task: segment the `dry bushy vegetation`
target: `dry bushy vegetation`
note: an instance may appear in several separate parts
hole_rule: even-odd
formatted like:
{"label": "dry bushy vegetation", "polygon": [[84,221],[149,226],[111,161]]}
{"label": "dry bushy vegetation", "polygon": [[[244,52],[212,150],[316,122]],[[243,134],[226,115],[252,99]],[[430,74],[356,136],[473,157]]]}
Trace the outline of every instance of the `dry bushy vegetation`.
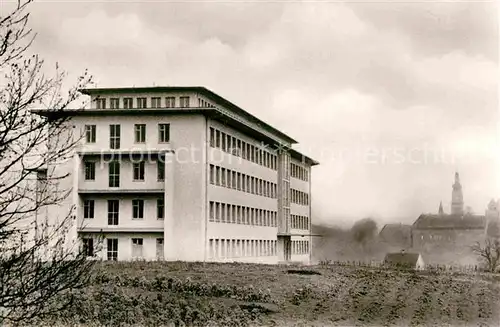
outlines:
{"label": "dry bushy vegetation", "polygon": [[[401,325],[429,325],[450,326],[479,324],[497,326],[499,322],[500,286],[500,275],[483,275],[424,273],[356,267],[318,266],[303,268],[299,267],[238,264],[135,262],[98,265],[93,276],[93,286],[74,293],[74,305],[68,310],[59,312],[53,320],[42,322],[48,325],[81,326],[169,326],[173,324],[180,326],[225,326],[278,325],[282,326],[337,325],[342,326],[367,325],[378,326]],[[298,273],[302,268],[315,273]]]}

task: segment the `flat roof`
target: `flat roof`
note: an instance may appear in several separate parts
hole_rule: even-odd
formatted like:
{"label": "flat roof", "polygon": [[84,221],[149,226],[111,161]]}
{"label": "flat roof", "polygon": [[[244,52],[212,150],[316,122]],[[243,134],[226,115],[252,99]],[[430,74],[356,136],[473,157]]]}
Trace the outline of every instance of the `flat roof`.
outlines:
{"label": "flat roof", "polygon": [[227,107],[236,113],[248,119],[263,128],[268,130],[282,138],[293,144],[298,142],[289,136],[268,124],[231,102],[205,87],[199,86],[156,86],[152,87],[134,87],[112,88],[88,88],[79,90],[82,94],[91,95],[122,93],[143,93],[166,92],[197,92]]}

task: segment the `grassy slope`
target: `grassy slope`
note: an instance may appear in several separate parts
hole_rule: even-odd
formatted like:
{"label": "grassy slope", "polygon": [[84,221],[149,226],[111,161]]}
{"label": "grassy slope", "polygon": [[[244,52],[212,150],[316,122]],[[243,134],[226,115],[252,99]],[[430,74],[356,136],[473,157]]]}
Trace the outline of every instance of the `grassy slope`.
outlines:
{"label": "grassy slope", "polygon": [[[438,275],[417,275],[405,272],[346,267],[313,267],[322,275],[299,275],[286,273],[290,267],[246,264],[158,263],[116,263],[99,266],[93,287],[77,294],[77,301],[68,313],[61,313],[60,321],[65,325],[72,323],[82,323],[89,326],[99,323],[103,325],[159,325],[174,321],[183,321],[190,325],[270,325],[289,326],[332,325],[349,326],[366,325],[381,326],[397,325],[460,326],[481,325],[498,326],[500,322],[499,308],[500,303],[499,282],[490,280],[485,277]],[[239,305],[254,302],[269,303],[263,307],[278,312],[266,313],[259,309],[241,309]]]}

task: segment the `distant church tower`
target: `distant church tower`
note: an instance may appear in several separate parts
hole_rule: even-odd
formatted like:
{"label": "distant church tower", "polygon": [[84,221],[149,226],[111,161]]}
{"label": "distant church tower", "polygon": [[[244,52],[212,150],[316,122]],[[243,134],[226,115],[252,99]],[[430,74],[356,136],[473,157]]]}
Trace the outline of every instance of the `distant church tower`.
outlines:
{"label": "distant church tower", "polygon": [[458,171],[455,174],[455,181],[453,185],[452,184],[453,189],[452,194],[451,215],[463,215],[464,211],[464,205],[463,198],[462,187],[460,183]]}
{"label": "distant church tower", "polygon": [[444,215],[444,210],[443,209],[442,202],[441,200],[439,207],[439,215]]}

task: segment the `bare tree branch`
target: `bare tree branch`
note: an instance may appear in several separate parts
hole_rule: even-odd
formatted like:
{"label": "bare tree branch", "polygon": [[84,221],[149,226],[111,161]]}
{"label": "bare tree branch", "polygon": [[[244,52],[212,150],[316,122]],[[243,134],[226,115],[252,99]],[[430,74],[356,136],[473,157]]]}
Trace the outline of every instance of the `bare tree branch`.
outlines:
{"label": "bare tree branch", "polygon": [[[56,170],[57,164],[70,159],[75,145],[80,141],[81,135],[73,130],[69,114],[65,114],[80,97],[79,89],[87,86],[93,81],[86,71],[68,91],[63,92],[63,83],[67,76],[57,67],[52,77],[43,74],[44,62],[37,54],[29,54],[30,47],[36,35],[28,27],[29,15],[27,11],[32,0],[19,1],[11,12],[0,11],[0,325],[8,321],[18,323],[29,323],[33,318],[51,314],[71,304],[71,290],[87,286],[93,262],[87,259],[78,242],[68,237],[70,229],[75,228],[73,209],[63,214],[60,219],[48,215],[47,208],[54,208],[67,199],[72,190],[65,188],[61,182],[68,177],[68,173]],[[44,109],[56,115],[44,117],[32,113],[31,109]]]}
{"label": "bare tree branch", "polygon": [[472,252],[476,254],[485,264],[487,269],[491,272],[495,272],[500,265],[500,239],[488,238],[484,242],[484,247],[480,242],[476,242],[471,248]]}

